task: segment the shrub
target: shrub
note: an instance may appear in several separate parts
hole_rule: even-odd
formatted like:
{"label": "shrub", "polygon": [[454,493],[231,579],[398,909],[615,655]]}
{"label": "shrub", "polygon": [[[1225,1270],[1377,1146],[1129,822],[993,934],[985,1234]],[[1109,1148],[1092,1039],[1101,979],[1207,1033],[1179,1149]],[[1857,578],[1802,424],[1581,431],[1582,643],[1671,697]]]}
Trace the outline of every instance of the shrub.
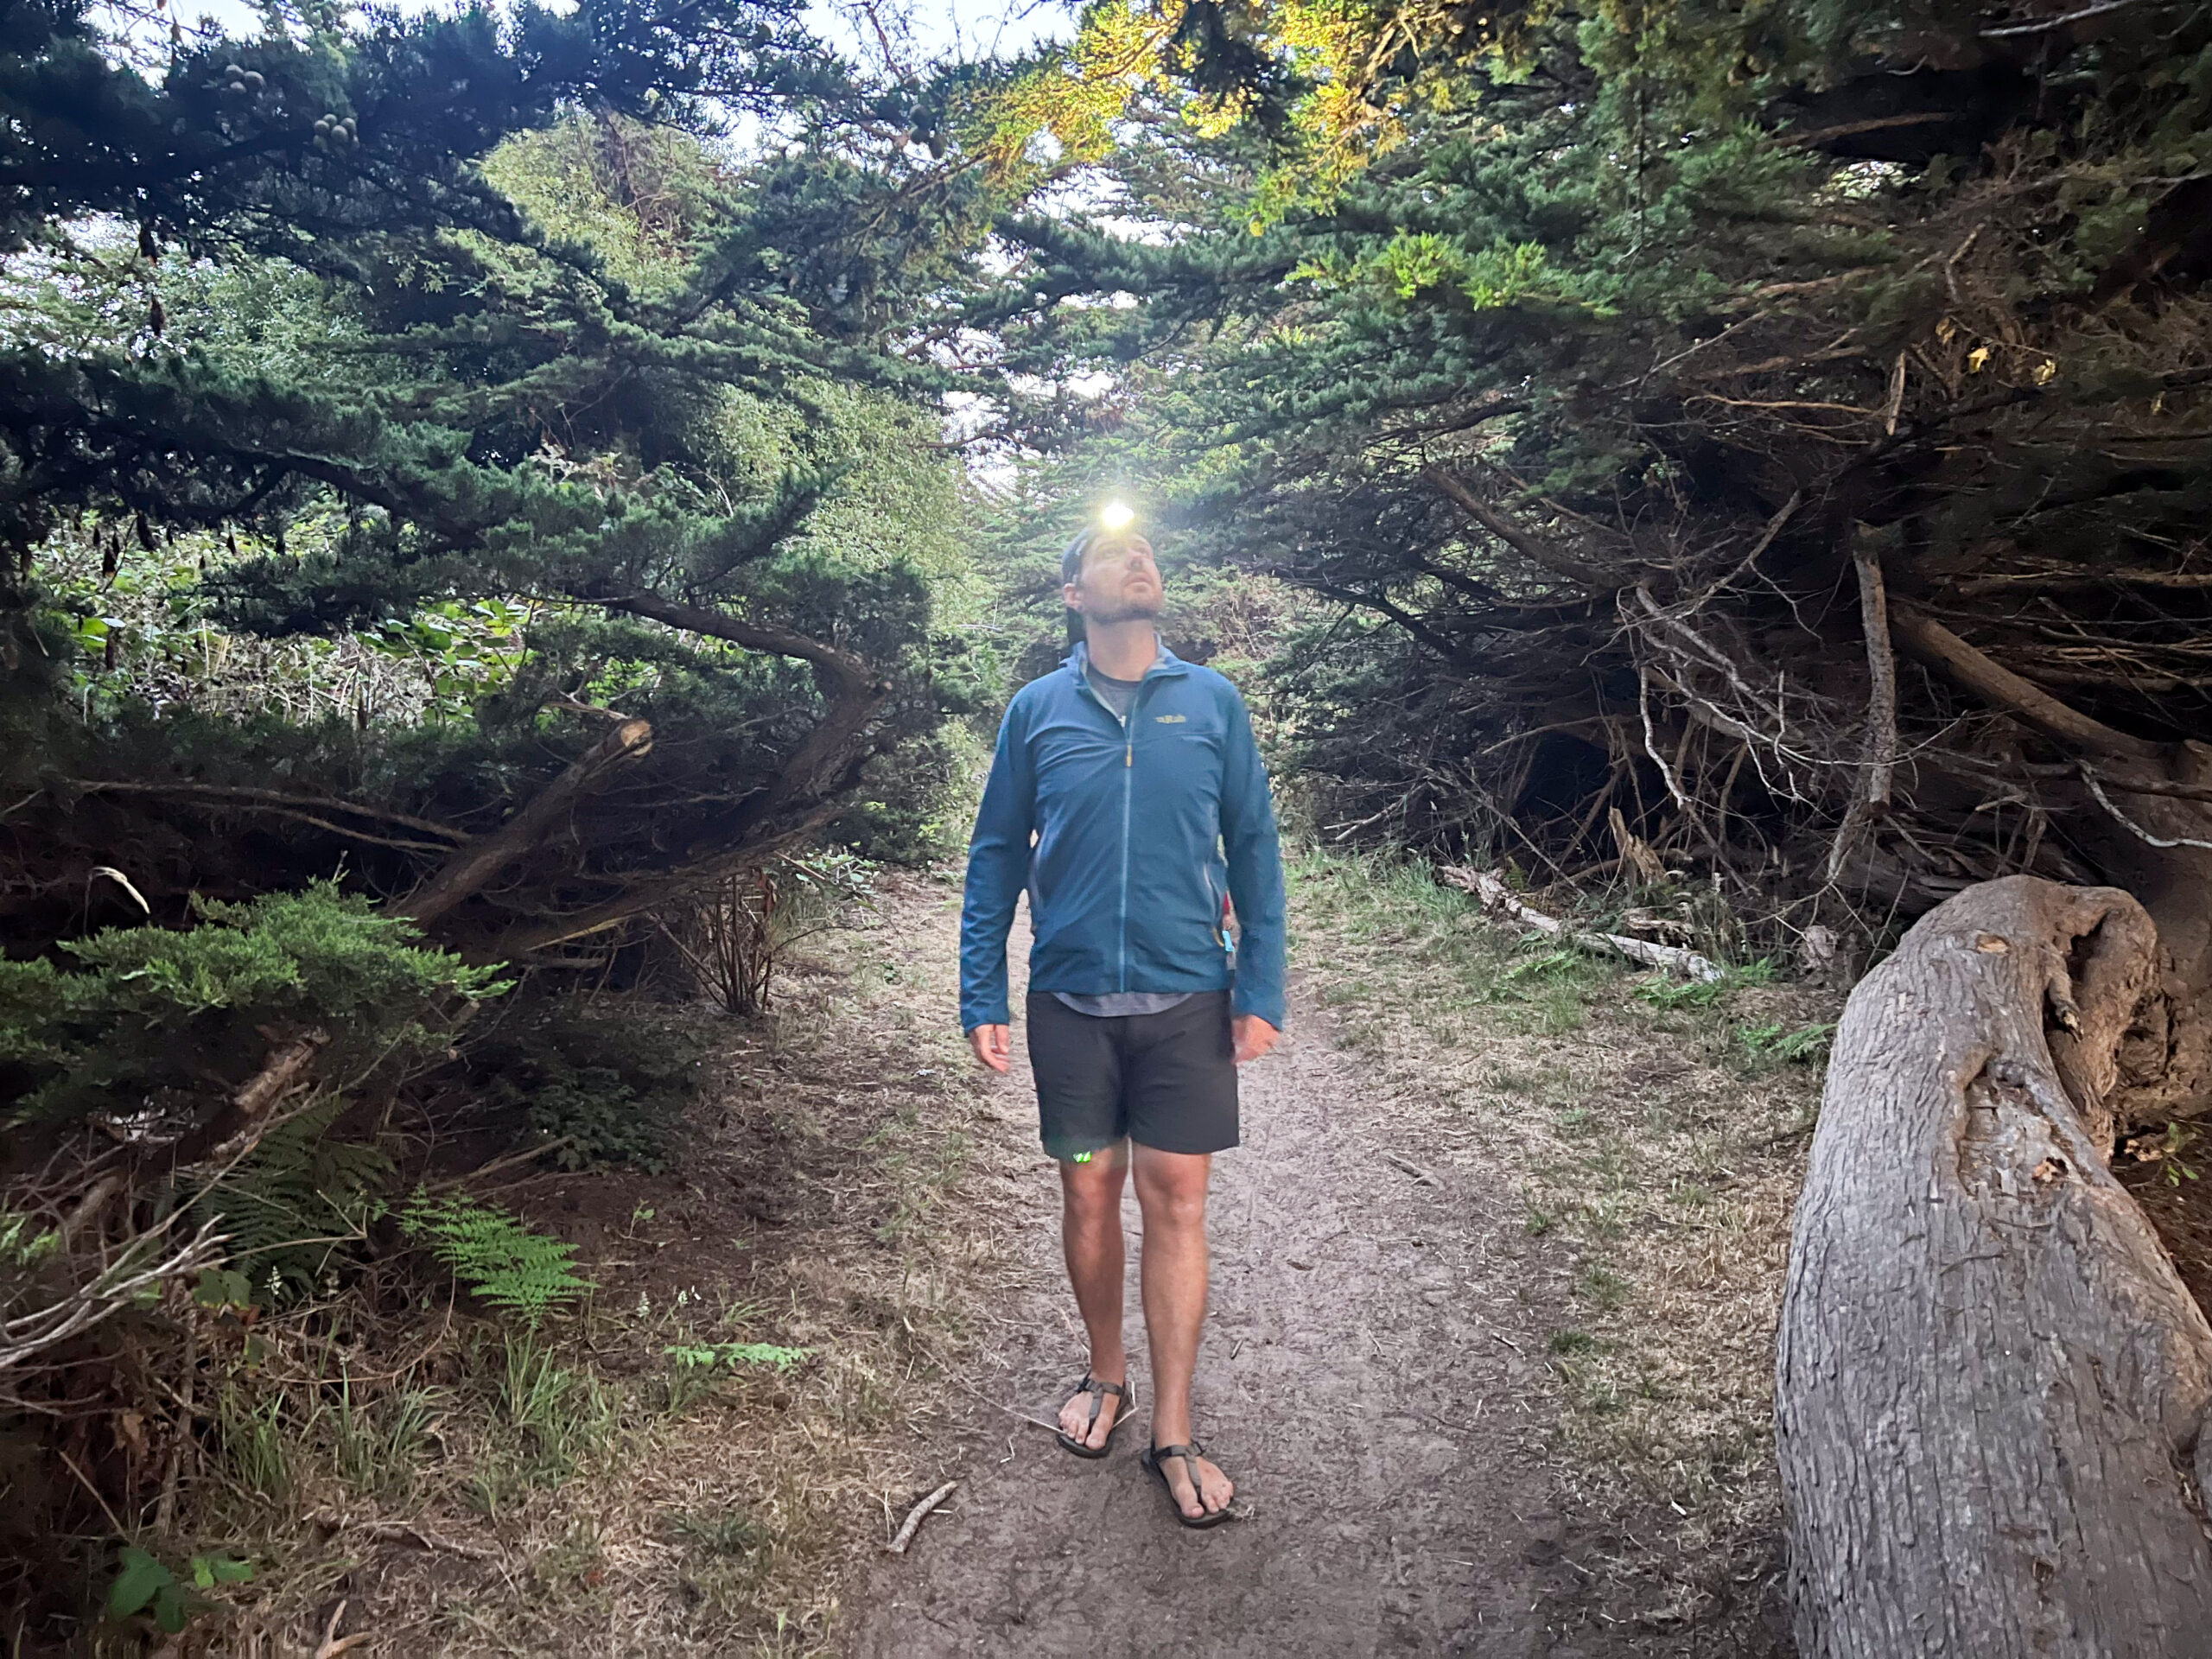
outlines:
{"label": "shrub", "polygon": [[495,1109],[519,1115],[531,1134],[545,1142],[562,1142],[551,1155],[562,1167],[574,1169],[603,1162],[628,1163],[655,1172],[661,1168],[670,1131],[699,1090],[702,1048],[697,1038],[677,1023],[632,1005],[616,1011],[594,1007],[582,996],[544,996],[518,1006],[509,1019],[466,1045],[469,1074]]}
{"label": "shrub", "polygon": [[498,968],[469,966],[450,952],[421,946],[410,923],[379,913],[369,900],[321,882],[302,892],[272,894],[240,905],[195,899],[199,925],[182,931],[156,927],[113,928],[60,947],[74,965],[44,960],[0,963],[0,1095],[17,1120],[76,1118],[101,1107],[158,1110],[217,1087],[226,1092],[253,1073],[270,1046],[264,1029],[322,1029],[332,1038],[322,1066],[326,1076],[358,1077],[382,1065],[438,1052],[467,1006],[506,989]]}

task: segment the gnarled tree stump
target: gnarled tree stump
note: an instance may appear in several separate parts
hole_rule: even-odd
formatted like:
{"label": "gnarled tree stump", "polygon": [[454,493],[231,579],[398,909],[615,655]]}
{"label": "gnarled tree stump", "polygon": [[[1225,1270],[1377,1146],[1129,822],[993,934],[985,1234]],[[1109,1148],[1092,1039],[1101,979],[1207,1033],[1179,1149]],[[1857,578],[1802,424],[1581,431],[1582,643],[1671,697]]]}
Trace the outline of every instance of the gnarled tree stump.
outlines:
{"label": "gnarled tree stump", "polygon": [[1796,1230],[1778,1344],[1777,1438],[1789,1519],[1794,1626],[1804,1659],[2006,1658],[2170,1659],[2212,1654],[2212,1560],[2202,1497],[2212,1477],[2212,1332],[2144,1216],[2107,1171],[2120,1044],[2155,978],[2155,930],[2127,893],[2013,877],[1970,888],[1929,913],[1853,995],[1840,1029]]}

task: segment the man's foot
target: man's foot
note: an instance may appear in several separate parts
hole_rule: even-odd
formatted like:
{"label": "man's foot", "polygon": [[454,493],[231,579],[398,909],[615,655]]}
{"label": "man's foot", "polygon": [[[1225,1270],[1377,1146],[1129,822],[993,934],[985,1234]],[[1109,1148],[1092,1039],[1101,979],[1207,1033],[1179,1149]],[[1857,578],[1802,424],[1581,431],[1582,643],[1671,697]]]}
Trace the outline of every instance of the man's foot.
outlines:
{"label": "man's foot", "polygon": [[1153,1447],[1144,1461],[1163,1481],[1185,1526],[1208,1526],[1224,1518],[1235,1489],[1230,1478],[1193,1444]]}
{"label": "man's foot", "polygon": [[1064,1446],[1078,1455],[1103,1456],[1115,1430],[1135,1410],[1134,1391],[1124,1379],[1102,1379],[1088,1373],[1060,1412],[1058,1420]]}

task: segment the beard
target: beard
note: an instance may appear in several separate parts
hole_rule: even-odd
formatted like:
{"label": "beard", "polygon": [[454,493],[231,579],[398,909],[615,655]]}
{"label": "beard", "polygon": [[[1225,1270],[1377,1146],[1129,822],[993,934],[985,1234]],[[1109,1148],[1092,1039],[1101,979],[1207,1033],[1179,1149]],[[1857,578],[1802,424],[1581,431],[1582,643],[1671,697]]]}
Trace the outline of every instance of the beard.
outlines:
{"label": "beard", "polygon": [[1110,626],[1139,620],[1156,620],[1161,613],[1163,598],[1147,598],[1141,600],[1124,599],[1112,605],[1083,613],[1088,624],[1101,626]]}

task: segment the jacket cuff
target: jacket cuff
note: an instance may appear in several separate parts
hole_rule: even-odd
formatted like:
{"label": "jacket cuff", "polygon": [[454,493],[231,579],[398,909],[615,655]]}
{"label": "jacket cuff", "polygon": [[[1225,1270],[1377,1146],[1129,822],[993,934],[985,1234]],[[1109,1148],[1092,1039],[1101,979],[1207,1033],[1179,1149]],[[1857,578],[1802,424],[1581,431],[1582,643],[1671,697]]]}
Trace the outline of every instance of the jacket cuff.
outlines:
{"label": "jacket cuff", "polygon": [[1287,1030],[1287,1011],[1283,999],[1255,994],[1249,997],[1237,991],[1232,991],[1231,1011],[1233,1015],[1255,1014],[1279,1031]]}

